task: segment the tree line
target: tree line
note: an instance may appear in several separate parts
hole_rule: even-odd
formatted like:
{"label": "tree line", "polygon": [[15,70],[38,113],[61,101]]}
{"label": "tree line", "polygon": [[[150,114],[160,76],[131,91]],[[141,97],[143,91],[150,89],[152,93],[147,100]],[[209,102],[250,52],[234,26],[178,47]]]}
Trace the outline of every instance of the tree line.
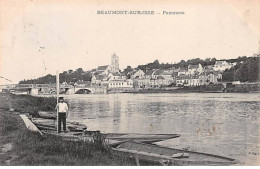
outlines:
{"label": "tree line", "polygon": [[[259,74],[259,64],[260,62],[259,55],[253,57],[248,57],[244,56],[233,59],[226,59],[226,61],[232,63],[236,61],[237,65],[228,70],[224,70],[222,77],[223,81],[235,81],[248,82],[246,81],[253,82],[260,81]],[[188,67],[188,65],[194,65],[201,64],[203,67],[215,64],[217,58],[207,58],[203,60],[199,58],[194,58],[196,59],[191,59],[186,61],[182,60],[180,62],[172,64],[173,63],[160,63],[157,59],[153,62],[143,65],[139,65],[136,67],[142,70],[145,71],[153,69],[167,69],[183,67]],[[70,82],[74,83],[78,81],[91,81],[92,75],[91,71],[85,71],[81,68],[79,68],[74,71],[72,70],[65,71],[59,74],[60,83],[66,82]],[[20,81],[19,84],[51,84],[56,83],[56,76],[50,74],[36,79],[24,80]],[[134,69],[130,66],[127,66],[121,73],[126,75]]]}
{"label": "tree line", "polygon": [[[74,83],[78,81],[91,81],[92,76],[90,71],[85,71],[81,68],[79,68],[74,71],[73,70],[63,71],[63,72],[59,74],[59,79],[60,83],[67,82],[69,83],[70,82]],[[23,80],[18,83],[20,84],[51,84],[56,83],[56,76],[54,75],[49,74],[47,75],[42,77],[36,78],[38,79]]]}

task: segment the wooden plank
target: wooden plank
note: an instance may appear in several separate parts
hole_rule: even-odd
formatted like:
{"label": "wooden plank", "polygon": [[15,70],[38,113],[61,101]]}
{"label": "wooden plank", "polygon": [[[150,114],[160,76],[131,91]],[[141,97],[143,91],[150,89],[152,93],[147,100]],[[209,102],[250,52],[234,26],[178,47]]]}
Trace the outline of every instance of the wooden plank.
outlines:
{"label": "wooden plank", "polygon": [[23,120],[28,130],[29,129],[31,131],[37,132],[41,134],[42,135],[43,135],[41,131],[30,121],[32,120],[29,120],[27,116],[23,114],[20,114],[20,116]]}

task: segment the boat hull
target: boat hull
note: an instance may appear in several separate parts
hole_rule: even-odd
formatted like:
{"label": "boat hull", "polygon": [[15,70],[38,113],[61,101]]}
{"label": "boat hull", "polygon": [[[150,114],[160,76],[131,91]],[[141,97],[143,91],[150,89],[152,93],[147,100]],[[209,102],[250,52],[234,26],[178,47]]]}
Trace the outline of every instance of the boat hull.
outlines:
{"label": "boat hull", "polygon": [[[31,119],[34,124],[41,130],[51,130],[56,131],[57,129],[56,130],[56,125],[57,121],[52,119],[35,118],[33,118]],[[82,132],[88,128],[83,124],[80,124],[76,122],[67,122],[66,127],[67,125],[67,130],[69,131],[73,131],[73,132],[75,131]]]}
{"label": "boat hull", "polygon": [[[235,164],[238,162],[236,160],[226,157],[211,154],[195,152],[191,151],[182,150],[165,147],[160,146],[156,145],[147,144],[131,141],[133,142],[125,142],[114,148],[112,149],[116,152],[122,154],[127,154],[127,155],[135,157],[142,161],[146,161],[160,164],[175,165],[201,166],[202,165],[213,166],[217,165],[218,166],[223,166]],[[173,156],[177,154],[182,154],[183,153],[188,154],[188,156]]]}
{"label": "boat hull", "polygon": [[171,139],[176,138],[181,136],[178,134],[150,134],[132,133],[107,133],[103,135],[108,139],[110,139],[122,141],[128,141],[132,140],[140,142],[149,143],[161,141],[169,139]]}

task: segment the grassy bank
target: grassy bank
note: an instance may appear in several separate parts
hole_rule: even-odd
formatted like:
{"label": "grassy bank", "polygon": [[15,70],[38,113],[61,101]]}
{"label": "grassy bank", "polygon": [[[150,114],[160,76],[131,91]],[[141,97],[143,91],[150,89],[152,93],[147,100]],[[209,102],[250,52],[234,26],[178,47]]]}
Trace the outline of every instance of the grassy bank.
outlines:
{"label": "grassy bank", "polygon": [[[133,160],[126,157],[117,155],[112,153],[111,148],[104,144],[90,142],[74,141],[63,141],[60,137],[52,136],[40,136],[39,134],[28,131],[19,115],[16,111],[34,114],[40,109],[49,110],[53,109],[52,98],[37,98],[30,96],[20,96],[5,94],[0,94],[0,147],[2,148],[7,145],[11,145],[10,151],[0,151],[0,165],[6,165],[10,162],[10,165],[131,165],[135,164]],[[10,112],[10,108],[15,110]]]}
{"label": "grassy bank", "polygon": [[[18,112],[23,113],[28,113],[32,115],[33,116],[38,116],[38,112],[39,110],[44,111],[54,111],[56,104],[56,98],[52,97],[36,97],[29,95],[19,95],[9,94],[7,98],[7,99],[9,102],[9,103],[5,105],[8,106]],[[6,93],[5,95],[7,95]]]}

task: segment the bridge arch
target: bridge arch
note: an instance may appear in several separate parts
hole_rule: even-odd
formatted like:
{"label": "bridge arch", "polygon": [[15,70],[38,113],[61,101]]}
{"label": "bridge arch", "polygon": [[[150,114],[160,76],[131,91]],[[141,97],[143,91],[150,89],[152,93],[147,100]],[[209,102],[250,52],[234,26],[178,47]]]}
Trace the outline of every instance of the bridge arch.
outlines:
{"label": "bridge arch", "polygon": [[94,93],[90,90],[92,89],[84,88],[75,88],[75,94],[85,94]]}

